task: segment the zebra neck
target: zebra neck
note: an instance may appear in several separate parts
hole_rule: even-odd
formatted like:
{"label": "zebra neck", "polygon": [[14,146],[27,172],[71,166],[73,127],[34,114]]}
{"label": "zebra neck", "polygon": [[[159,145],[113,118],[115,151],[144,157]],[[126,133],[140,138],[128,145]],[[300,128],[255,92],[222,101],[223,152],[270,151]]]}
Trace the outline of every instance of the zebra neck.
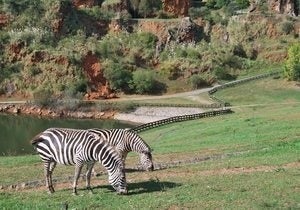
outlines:
{"label": "zebra neck", "polygon": [[131,143],[129,143],[128,147],[130,147],[131,151],[139,153],[147,152],[151,151],[150,150],[148,146],[144,141],[140,139],[136,139],[135,141],[131,141]]}
{"label": "zebra neck", "polygon": [[[99,161],[110,173],[120,162],[121,164],[121,158],[120,158],[118,153],[110,147],[107,143],[103,142],[100,142],[95,148],[94,157],[96,161]],[[112,164],[113,163],[115,164]]]}

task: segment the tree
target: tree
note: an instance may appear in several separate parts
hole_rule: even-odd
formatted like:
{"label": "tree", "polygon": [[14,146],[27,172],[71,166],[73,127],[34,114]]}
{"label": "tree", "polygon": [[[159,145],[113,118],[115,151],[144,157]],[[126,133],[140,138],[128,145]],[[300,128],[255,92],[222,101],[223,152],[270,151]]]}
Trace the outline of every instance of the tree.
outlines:
{"label": "tree", "polygon": [[121,64],[116,62],[111,61],[106,63],[104,73],[105,78],[108,80],[110,88],[114,90],[121,91],[128,91],[129,88],[128,83],[131,79],[132,77],[131,72],[130,72],[124,68],[125,67]]}
{"label": "tree", "polygon": [[155,77],[154,73],[152,71],[148,70],[138,70],[133,73],[133,77],[131,82],[130,84],[131,88],[135,90],[136,93],[140,94],[149,93],[153,93],[155,90],[157,82],[154,77]]}
{"label": "tree", "polygon": [[285,64],[284,69],[284,75],[288,80],[292,80],[299,81],[300,79],[300,43],[294,43],[288,50],[288,58]]}

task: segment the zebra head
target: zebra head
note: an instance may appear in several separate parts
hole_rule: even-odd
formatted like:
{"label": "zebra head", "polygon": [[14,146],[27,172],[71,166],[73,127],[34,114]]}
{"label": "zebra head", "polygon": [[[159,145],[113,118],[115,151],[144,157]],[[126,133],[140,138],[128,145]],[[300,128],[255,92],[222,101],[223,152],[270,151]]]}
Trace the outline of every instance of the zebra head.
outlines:
{"label": "zebra head", "polygon": [[109,173],[109,182],[112,186],[117,192],[117,194],[123,195],[128,193],[127,184],[126,180],[125,171],[123,165],[120,167],[112,173]]}
{"label": "zebra head", "polygon": [[131,150],[136,152],[139,153],[140,161],[141,164],[144,170],[149,171],[153,171],[154,169],[152,158],[151,149],[149,145],[135,132],[132,130],[125,130],[126,134],[126,137],[127,147],[131,148]]}
{"label": "zebra head", "polygon": [[143,168],[147,171],[153,171],[154,169],[153,161],[152,160],[152,156],[151,152],[147,152],[147,151],[145,152],[141,152],[140,155],[140,162]]}

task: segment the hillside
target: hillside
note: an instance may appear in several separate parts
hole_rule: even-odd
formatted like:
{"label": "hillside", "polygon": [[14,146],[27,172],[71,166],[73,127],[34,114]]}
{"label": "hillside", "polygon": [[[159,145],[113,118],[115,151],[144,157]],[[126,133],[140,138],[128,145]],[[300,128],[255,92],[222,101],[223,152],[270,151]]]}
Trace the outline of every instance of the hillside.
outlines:
{"label": "hillside", "polygon": [[242,75],[258,72],[263,68],[279,67],[286,59],[288,46],[299,41],[300,25],[298,14],[299,6],[295,0],[284,4],[269,1],[256,5],[246,1],[241,1],[219,4],[214,1],[174,1],[152,1],[151,6],[147,0],[138,2],[132,1],[68,0],[38,1],[21,0],[17,2],[10,0],[2,0],[0,6],[0,94],[4,97],[38,98],[42,95],[63,98],[75,98],[100,99],[117,97],[119,93],[156,94],[180,92],[211,85],[215,82],[234,79]]}

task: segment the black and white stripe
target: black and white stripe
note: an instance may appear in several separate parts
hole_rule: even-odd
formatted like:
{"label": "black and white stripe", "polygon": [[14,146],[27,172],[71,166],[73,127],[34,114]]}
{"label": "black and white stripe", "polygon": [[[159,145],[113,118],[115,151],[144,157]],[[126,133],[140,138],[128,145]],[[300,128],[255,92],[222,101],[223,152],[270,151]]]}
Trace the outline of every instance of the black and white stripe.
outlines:
{"label": "black and white stripe", "polygon": [[98,160],[107,169],[109,177],[109,182],[119,194],[127,194],[127,187],[124,169],[124,164],[118,152],[99,136],[86,130],[82,130],[62,128],[49,128],[35,137],[31,141],[42,160],[44,164],[44,169],[46,180],[46,185],[50,193],[55,192],[52,183],[52,173],[57,163],[65,165],[75,165],[75,173],[73,185],[73,193],[77,195],[77,182],[83,165],[88,164],[88,170],[86,174],[86,185],[87,189],[91,190],[90,183],[91,173],[94,163]]}
{"label": "black and white stripe", "polygon": [[140,162],[143,168],[148,171],[152,171],[154,169],[153,164],[152,158],[151,149],[149,146],[138,134],[133,131],[126,129],[102,129],[95,128],[87,130],[89,131],[96,134],[101,138],[102,138],[110,143],[109,144],[114,146],[115,148],[122,156],[125,165],[125,161],[127,154],[131,151],[133,151],[138,153],[140,157]]}

